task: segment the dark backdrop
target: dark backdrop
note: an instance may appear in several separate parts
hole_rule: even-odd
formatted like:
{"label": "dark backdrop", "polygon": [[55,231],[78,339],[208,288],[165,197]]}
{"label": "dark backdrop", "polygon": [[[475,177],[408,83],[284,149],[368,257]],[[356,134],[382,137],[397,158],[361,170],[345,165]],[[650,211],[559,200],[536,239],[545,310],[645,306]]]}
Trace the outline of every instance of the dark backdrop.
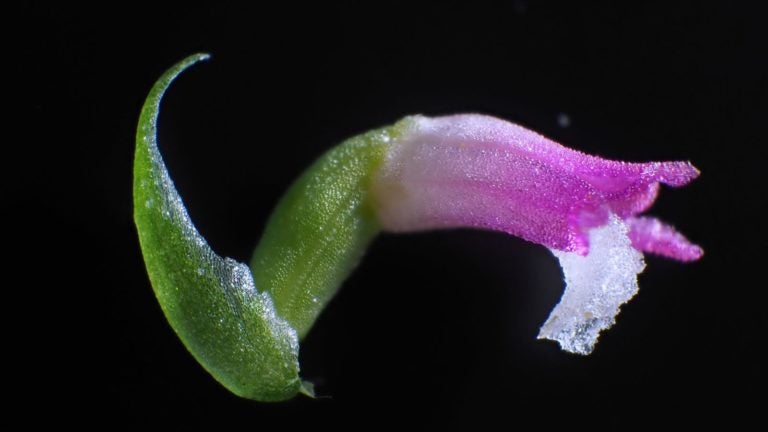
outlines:
{"label": "dark backdrop", "polygon": [[[44,331],[22,336],[22,363],[35,369],[25,376],[24,399],[82,422],[107,417],[114,424],[166,422],[179,429],[222,422],[245,428],[342,425],[496,423],[497,427],[573,425],[602,428],[742,422],[756,418],[764,401],[748,394],[765,390],[766,315],[763,303],[766,232],[760,211],[765,201],[765,119],[768,114],[768,39],[763,12],[735,2],[539,2],[519,0],[483,5],[476,2],[446,2],[428,7],[411,2],[322,2],[322,6],[195,7],[125,6],[96,8],[32,5],[20,13],[26,29],[10,44],[23,47],[21,60],[6,65],[22,73],[24,97],[16,107],[25,117],[22,149],[31,151],[11,186],[22,197],[21,217],[33,227],[17,247],[21,256],[40,262],[20,296],[42,307]],[[326,398],[264,405],[236,398],[217,384],[184,349],[164,319],[148,283],[132,220],[131,191],[133,136],[140,106],[153,81],[173,63],[198,50],[212,53],[213,61],[194,67],[176,82],[165,99],[160,124],[160,147],[197,227],[218,253],[247,262],[271,209],[289,184],[315,157],[345,138],[414,113],[482,112],[523,124],[573,148],[611,158],[636,161],[690,159],[703,173],[699,180],[680,190],[664,189],[652,212],[671,222],[707,250],[703,261],[687,265],[649,256],[638,297],[628,304],[589,358],[562,353],[554,343],[536,340],[537,331],[560,296],[563,284],[557,263],[545,248],[500,234],[465,230],[380,237],[301,346],[302,370]]]}

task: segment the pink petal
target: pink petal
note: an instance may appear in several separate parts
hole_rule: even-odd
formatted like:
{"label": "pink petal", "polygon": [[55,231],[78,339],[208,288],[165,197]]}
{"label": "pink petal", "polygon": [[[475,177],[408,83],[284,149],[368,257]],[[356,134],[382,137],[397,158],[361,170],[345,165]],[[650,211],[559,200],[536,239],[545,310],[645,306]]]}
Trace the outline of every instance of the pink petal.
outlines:
{"label": "pink petal", "polygon": [[693,261],[699,259],[703,255],[703,251],[701,247],[692,243],[671,226],[666,224],[655,218],[649,217],[631,217],[626,220],[630,227],[629,236],[634,247],[641,251],[652,253],[675,259],[682,261]]}
{"label": "pink petal", "polygon": [[647,209],[655,200],[659,182],[679,187],[697,176],[699,172],[687,162],[629,163],[605,160],[566,148],[536,133],[514,124],[488,116],[471,114],[431,118],[417,116],[408,118],[399,124],[387,158],[373,184],[379,216],[385,230],[406,231],[453,227],[475,227],[503,231],[555,249],[586,254],[588,250],[588,229],[605,224],[611,211],[624,218]]}

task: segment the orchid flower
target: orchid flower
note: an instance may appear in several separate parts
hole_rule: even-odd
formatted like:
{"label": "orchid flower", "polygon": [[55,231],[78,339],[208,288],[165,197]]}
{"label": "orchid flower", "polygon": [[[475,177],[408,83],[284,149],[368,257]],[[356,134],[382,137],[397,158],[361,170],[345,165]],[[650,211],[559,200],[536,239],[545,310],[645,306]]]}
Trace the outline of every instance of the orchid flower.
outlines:
{"label": "orchid flower", "polygon": [[653,204],[661,183],[676,187],[684,185],[697,177],[700,172],[688,162],[627,163],[605,160],[569,149],[520,126],[488,116],[464,114],[436,118],[408,117],[397,124],[383,164],[374,177],[372,188],[380,223],[384,230],[401,232],[452,227],[471,227],[502,231],[548,247],[561,262],[567,285],[563,298],[542,328],[539,337],[557,340],[565,350],[582,354],[590,353],[601,329],[611,326],[620,306],[637,293],[637,275],[644,269],[642,252],[650,252],[682,261],[691,261],[702,257],[703,251],[669,226],[654,218],[636,216]]}
{"label": "orchid flower", "polygon": [[620,307],[637,292],[637,276],[644,268],[643,252],[654,253],[685,262],[700,258],[704,251],[660,220],[638,215],[652,205],[661,183],[678,188],[696,178],[699,172],[688,162],[625,163],[605,160],[571,150],[518,125],[484,115],[466,114],[432,118],[413,115],[389,126],[351,138],[322,156],[291,186],[271,216],[249,267],[215,254],[195,228],[171,180],[156,144],[156,127],[160,100],[173,79],[189,66],[208,57],[199,53],[180,62],[159,79],[147,98],[140,117],[134,171],[134,211],[140,242],[154,291],[169,322],[194,357],[224,386],[240,396],[263,401],[284,400],[300,392],[312,395],[311,385],[299,379],[298,347],[319,314],[362,257],[368,245],[380,231],[399,232],[465,227],[502,231],[549,248],[559,260],[567,283],[564,295],[542,327],[538,337],[556,340],[567,351],[588,355],[602,330],[611,326]]}

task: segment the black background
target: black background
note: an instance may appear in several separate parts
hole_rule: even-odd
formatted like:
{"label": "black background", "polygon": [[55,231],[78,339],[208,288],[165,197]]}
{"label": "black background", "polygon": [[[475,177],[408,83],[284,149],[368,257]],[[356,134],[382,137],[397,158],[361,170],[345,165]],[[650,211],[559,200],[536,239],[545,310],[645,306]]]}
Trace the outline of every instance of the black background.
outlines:
{"label": "black background", "polygon": [[[764,12],[737,2],[591,2],[510,1],[493,3],[449,2],[429,6],[412,2],[331,2],[320,5],[168,7],[138,5],[80,8],[34,4],[20,12],[26,30],[8,43],[22,48],[21,60],[6,65],[21,75],[24,98],[15,107],[22,115],[21,163],[6,160],[11,172],[20,167],[9,184],[21,199],[18,214],[32,229],[19,229],[18,256],[40,263],[19,295],[44,310],[23,327],[44,326],[20,339],[22,365],[31,366],[20,398],[74,420],[149,425],[158,420],[178,428],[220,424],[246,427],[354,425],[363,428],[384,424],[496,424],[501,428],[574,424],[599,428],[748,422],[759,417],[765,386],[766,313],[763,303],[766,232],[760,211],[765,202],[765,120],[768,115],[768,37]],[[686,189],[664,189],[651,212],[671,222],[707,251],[702,261],[688,265],[648,256],[639,296],[627,305],[589,358],[562,353],[554,343],[536,340],[536,333],[563,290],[558,264],[545,248],[500,234],[465,230],[380,237],[301,346],[302,376],[316,382],[323,398],[264,405],[236,398],[217,384],[187,353],[165,321],[147,279],[132,220],[131,191],[133,136],[141,102],[155,79],[177,60],[197,51],[212,52],[213,60],[187,71],[172,87],[164,102],[160,125],[160,149],[199,229],[218,253],[246,262],[275,203],[293,179],[317,156],[343,139],[411,114],[486,113],[519,123],[576,149],[615,159],[636,161],[690,159],[704,174]],[[568,127],[557,123],[563,113],[571,119]]]}

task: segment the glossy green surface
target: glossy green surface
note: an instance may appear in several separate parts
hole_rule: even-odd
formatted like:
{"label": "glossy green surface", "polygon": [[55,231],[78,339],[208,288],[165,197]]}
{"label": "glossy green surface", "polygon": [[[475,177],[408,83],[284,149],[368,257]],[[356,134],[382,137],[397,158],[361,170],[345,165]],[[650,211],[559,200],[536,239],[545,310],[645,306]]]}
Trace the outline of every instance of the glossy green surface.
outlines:
{"label": "glossy green surface", "polygon": [[156,144],[156,126],[160,100],[173,79],[186,68],[208,56],[199,54],[187,58],[165,73],[153,87],[142,109],[137,133],[133,188],[135,221],[148,273],[157,298],[170,324],[186,347],[207,371],[225,387],[239,396],[262,401],[286,400],[302,390],[298,361],[298,339],[296,331],[276,313],[270,293],[255,289],[250,269],[243,264],[216,255],[196,230],[169,176]]}

